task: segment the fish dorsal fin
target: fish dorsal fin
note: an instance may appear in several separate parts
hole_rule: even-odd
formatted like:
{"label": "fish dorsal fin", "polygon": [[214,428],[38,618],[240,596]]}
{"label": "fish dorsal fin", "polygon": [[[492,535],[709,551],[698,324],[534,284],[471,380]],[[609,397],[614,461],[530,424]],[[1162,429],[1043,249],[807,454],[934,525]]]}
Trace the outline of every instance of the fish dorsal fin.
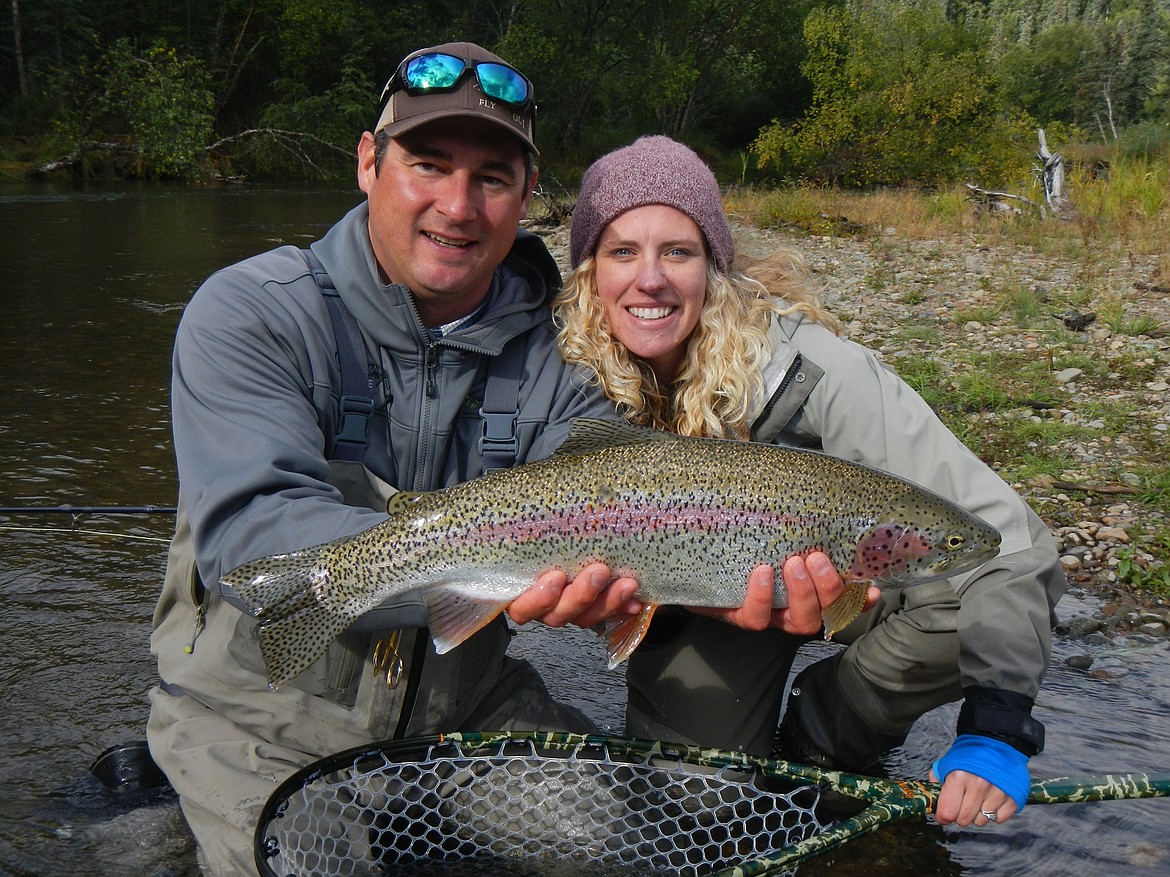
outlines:
{"label": "fish dorsal fin", "polygon": [[399,491],[390,496],[387,501],[386,510],[389,514],[393,514],[403,511],[423,495],[423,492]]}
{"label": "fish dorsal fin", "polygon": [[556,451],[556,455],[576,454],[585,453],[611,447],[634,445],[654,441],[677,441],[680,437],[668,432],[621,422],[590,418],[576,418],[571,422],[569,435]]}

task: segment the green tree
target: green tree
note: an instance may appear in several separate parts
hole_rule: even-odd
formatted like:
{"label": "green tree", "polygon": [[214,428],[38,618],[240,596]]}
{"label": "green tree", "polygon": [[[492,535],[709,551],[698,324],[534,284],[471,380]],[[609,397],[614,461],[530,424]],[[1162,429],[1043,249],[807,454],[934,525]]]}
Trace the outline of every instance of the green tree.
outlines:
{"label": "green tree", "polygon": [[1121,127],[1148,119],[1168,120],[1164,102],[1158,96],[1166,92],[1170,66],[1167,59],[1170,10],[1157,0],[1026,0],[994,0],[986,16],[987,24],[993,28],[992,55],[1005,102],[1032,113],[1043,124],[1058,120],[1099,131],[1106,140],[1114,139]]}
{"label": "green tree", "polygon": [[496,18],[507,25],[495,49],[531,74],[537,88],[541,148],[582,163],[643,133],[666,133],[681,139],[734,148],[745,148],[763,123],[807,96],[799,68],[801,49],[799,27],[809,0],[553,0],[529,0],[513,15]]}
{"label": "green tree", "polygon": [[1100,68],[1103,48],[1096,30],[1079,20],[1056,25],[1036,35],[1029,43],[1017,42],[1008,48],[995,67],[1003,102],[1030,114],[1042,124],[1060,121],[1075,124],[1082,121],[1086,109],[1080,94],[1094,90],[1092,73]]}
{"label": "green tree", "polygon": [[804,34],[808,57],[802,68],[812,87],[812,104],[806,115],[791,126],[777,121],[762,130],[754,145],[762,165],[780,172],[853,185],[935,183],[973,175],[993,182],[1018,169],[1006,156],[1021,146],[1026,127],[1002,114],[985,59],[986,32],[966,19],[948,20],[944,3],[935,0],[855,2],[813,11],[805,22]]}
{"label": "green tree", "polygon": [[785,53],[777,51],[784,42],[777,24],[792,20],[781,10],[792,5],[766,0],[661,0],[642,22],[642,43],[647,47],[646,58],[630,99],[640,95],[643,108],[660,132],[679,139],[688,139],[714,119],[720,118],[729,98],[742,97],[744,92],[758,92],[759,86],[769,80],[769,61]]}
{"label": "green tree", "polygon": [[1123,125],[1146,119],[1146,112],[1164,71],[1167,52],[1166,13],[1160,10],[1153,0],[1139,0],[1132,8],[1117,17],[1113,43],[1118,61],[1116,77],[1110,77],[1109,84],[1114,90],[1113,105]]}
{"label": "green tree", "polygon": [[536,85],[541,146],[566,153],[582,142],[598,136],[599,129],[611,127],[624,113],[620,103],[625,78],[638,74],[647,51],[644,44],[639,45],[637,25],[643,13],[642,3],[622,0],[533,0],[524,6],[523,14],[512,21],[495,50],[527,73]]}
{"label": "green tree", "polygon": [[136,52],[125,37],[97,54],[93,61],[84,64],[68,90],[73,102],[60,123],[62,133],[77,144],[87,140],[111,139],[124,144],[136,157],[132,164],[134,173],[151,177],[180,178],[196,175],[203,165],[213,129],[214,99],[207,85],[207,75],[202,63],[158,41],[142,52]]}

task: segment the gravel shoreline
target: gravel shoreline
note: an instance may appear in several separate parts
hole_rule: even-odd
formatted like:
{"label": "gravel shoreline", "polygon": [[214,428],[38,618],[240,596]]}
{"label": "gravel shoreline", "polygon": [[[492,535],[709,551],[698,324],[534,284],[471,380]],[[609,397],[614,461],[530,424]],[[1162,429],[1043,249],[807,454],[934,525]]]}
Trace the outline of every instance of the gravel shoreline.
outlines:
{"label": "gravel shoreline", "polygon": [[[1135,385],[1112,372],[1103,378],[1085,375],[1080,368],[1061,368],[1052,358],[1051,329],[1062,316],[1067,290],[1093,289],[1086,311],[1096,311],[1109,301],[1124,300],[1128,317],[1148,316],[1170,329],[1170,278],[1159,278],[1158,257],[1098,249],[1074,262],[1022,246],[982,243],[975,239],[909,240],[890,228],[875,236],[810,236],[782,229],[738,228],[741,243],[766,250],[780,245],[800,249],[825,287],[827,305],[842,319],[842,335],[875,350],[895,369],[900,359],[930,354],[946,369],[962,368],[948,353],[971,350],[1049,357],[1061,405],[1045,411],[1015,412],[1011,416],[1049,417],[1083,427],[1083,438],[1060,451],[1078,464],[1058,478],[1041,477],[1012,485],[1050,523],[1072,591],[1088,597],[1089,613],[1062,621],[1057,632],[1068,635],[1170,635],[1170,604],[1128,584],[1118,572],[1123,563],[1147,565],[1155,560],[1130,534],[1166,528],[1165,515],[1127,496],[1139,479],[1131,471],[1137,461],[1170,457],[1170,338],[1116,334],[1098,320],[1071,334],[1067,345],[1116,361],[1137,361],[1147,379]],[[1033,290],[1044,309],[1028,326],[1018,326],[1004,313],[987,322],[958,322],[959,314],[986,311],[1008,285]],[[560,227],[551,233],[539,229],[563,269],[567,270],[568,231]],[[1135,414],[1119,425],[1100,420],[1101,401],[1130,406]],[[930,327],[933,341],[916,340],[906,327]],[[1006,416],[1003,411],[970,415],[989,418]]]}

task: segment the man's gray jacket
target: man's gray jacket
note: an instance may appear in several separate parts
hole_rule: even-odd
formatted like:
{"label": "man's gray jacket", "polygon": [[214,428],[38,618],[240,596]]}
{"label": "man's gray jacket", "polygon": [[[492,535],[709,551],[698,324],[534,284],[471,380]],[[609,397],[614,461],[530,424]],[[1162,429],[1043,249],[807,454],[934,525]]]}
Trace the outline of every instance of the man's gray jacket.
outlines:
{"label": "man's gray jacket", "polygon": [[[179,328],[174,355],[173,419],[179,479],[197,550],[199,573],[206,584],[245,560],[302,547],[364,530],[384,517],[375,511],[344,506],[331,484],[324,450],[335,431],[341,382],[335,342],[324,299],[298,250],[285,246],[213,274],[190,302]],[[487,366],[511,338],[528,334],[517,427],[518,463],[545,457],[564,439],[572,416],[613,416],[609,405],[560,361],[547,303],[560,284],[555,262],[536,238],[522,236],[497,276],[482,319],[434,342],[420,322],[409,294],[402,286],[382,284],[369,242],[364,202],[312,246],[360,327],[378,368],[373,378],[376,411],[369,425],[365,466],[399,490],[428,490],[461,482],[480,474],[481,403]]]}
{"label": "man's gray jacket", "polygon": [[[342,636],[326,656],[292,684],[267,693],[253,619],[215,594],[220,575],[247,560],[315,545],[367,529],[386,518],[375,491],[343,497],[337,468],[326,456],[337,431],[341,382],[338,349],[324,297],[300,251],[284,246],[216,272],[196,293],[180,322],[174,351],[172,413],[180,487],[179,520],[151,640],[163,682],[154,710],[161,723],[166,695],[189,698],[232,721],[247,737],[316,756],[398,733],[456,727],[496,683],[508,637],[502,620],[441,658],[430,651],[417,607],[407,606],[400,618],[379,614],[379,629],[408,628],[401,636],[388,641],[410,665],[427,668],[407,686],[412,670],[391,695],[372,681],[371,658],[380,635]],[[367,232],[367,209],[363,201],[311,247],[360,326],[371,364],[370,389],[375,402],[362,463],[374,480],[401,490],[432,490],[481,475],[482,402],[486,375],[508,341],[525,344],[515,432],[518,463],[546,457],[562,442],[574,417],[615,417],[612,406],[558,354],[548,304],[560,285],[556,264],[540,240],[523,232],[496,275],[480,319],[435,341],[422,324],[407,289],[381,282]],[[413,724],[402,700],[409,686],[417,697]]]}

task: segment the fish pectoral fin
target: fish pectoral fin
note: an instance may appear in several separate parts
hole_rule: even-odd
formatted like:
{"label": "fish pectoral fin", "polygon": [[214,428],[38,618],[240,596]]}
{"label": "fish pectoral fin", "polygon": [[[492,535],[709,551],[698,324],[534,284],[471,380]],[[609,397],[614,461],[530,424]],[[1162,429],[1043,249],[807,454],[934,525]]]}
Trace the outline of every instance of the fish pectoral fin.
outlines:
{"label": "fish pectoral fin", "polygon": [[864,608],[870,583],[866,580],[850,582],[846,584],[844,592],[835,600],[821,611],[825,630],[824,640],[830,640],[832,636],[846,627],[859,616]]}
{"label": "fish pectoral fin", "polygon": [[494,598],[478,598],[470,596],[464,589],[440,586],[431,589],[424,595],[428,608],[428,620],[435,649],[438,654],[444,654],[459,645],[495,619],[511,601]]}
{"label": "fish pectoral fin", "polygon": [[640,613],[621,619],[611,619],[604,622],[602,632],[608,643],[608,668],[613,670],[630,656],[644,637],[648,630],[657,606],[656,604],[646,604]]}

